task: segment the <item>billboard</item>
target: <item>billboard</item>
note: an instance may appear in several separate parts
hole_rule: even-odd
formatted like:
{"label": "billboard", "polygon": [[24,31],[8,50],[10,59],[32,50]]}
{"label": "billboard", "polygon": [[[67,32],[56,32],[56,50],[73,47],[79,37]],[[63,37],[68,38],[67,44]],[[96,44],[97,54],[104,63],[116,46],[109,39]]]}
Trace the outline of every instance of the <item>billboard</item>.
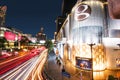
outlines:
{"label": "billboard", "polygon": [[120,58],[116,58],[116,67],[120,67]]}
{"label": "billboard", "polygon": [[9,41],[10,40],[11,41],[15,41],[16,34],[12,33],[13,32],[6,31],[4,34],[5,38]]}
{"label": "billboard", "polygon": [[86,58],[76,57],[76,67],[80,68],[81,69],[92,70],[92,59],[90,58]]}

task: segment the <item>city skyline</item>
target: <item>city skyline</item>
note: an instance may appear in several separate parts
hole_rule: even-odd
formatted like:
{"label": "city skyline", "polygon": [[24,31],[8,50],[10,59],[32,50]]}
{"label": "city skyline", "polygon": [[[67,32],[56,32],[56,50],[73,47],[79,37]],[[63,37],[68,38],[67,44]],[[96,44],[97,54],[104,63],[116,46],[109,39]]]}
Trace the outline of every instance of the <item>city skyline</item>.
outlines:
{"label": "city skyline", "polygon": [[31,1],[25,0],[26,1],[20,0],[21,1],[12,0],[8,1],[2,0],[0,2],[0,6],[5,6],[3,5],[7,6],[7,9],[5,21],[5,25],[8,26],[16,28],[20,30],[24,33],[32,34],[34,36],[39,32],[41,27],[45,28],[44,29],[44,31],[48,38],[53,38],[54,34],[54,33],[56,30],[56,26],[55,21],[57,17],[57,16],[61,15],[61,7],[62,1],[54,1],[54,4],[53,1],[47,1],[49,2],[36,0],[35,1]]}

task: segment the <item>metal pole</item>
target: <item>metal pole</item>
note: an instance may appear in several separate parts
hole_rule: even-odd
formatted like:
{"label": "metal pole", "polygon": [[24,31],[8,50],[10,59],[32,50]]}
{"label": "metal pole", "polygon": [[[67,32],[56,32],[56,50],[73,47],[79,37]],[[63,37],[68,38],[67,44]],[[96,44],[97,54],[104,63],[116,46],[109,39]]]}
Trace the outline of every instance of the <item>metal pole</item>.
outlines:
{"label": "metal pole", "polygon": [[92,64],[92,80],[93,80],[93,57],[92,54],[93,56],[92,52],[92,48],[95,44],[96,43],[93,44],[92,42],[91,44],[87,44],[89,45],[91,50],[91,54]]}

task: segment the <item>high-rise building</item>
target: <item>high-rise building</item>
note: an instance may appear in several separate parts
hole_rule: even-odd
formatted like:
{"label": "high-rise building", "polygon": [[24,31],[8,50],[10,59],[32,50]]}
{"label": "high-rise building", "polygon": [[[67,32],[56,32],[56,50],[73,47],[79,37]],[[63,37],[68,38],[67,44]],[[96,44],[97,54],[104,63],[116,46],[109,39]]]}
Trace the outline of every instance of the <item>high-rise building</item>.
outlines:
{"label": "high-rise building", "polygon": [[42,40],[46,40],[47,38],[45,33],[44,32],[44,28],[42,26],[40,29],[40,33],[39,31],[36,36],[37,37],[37,41],[40,42]]}
{"label": "high-rise building", "polygon": [[71,11],[72,7],[74,6],[77,1],[78,0],[63,0],[62,5],[62,16],[66,17]]}
{"label": "high-rise building", "polygon": [[63,24],[65,20],[65,18],[61,16],[58,16],[56,20],[56,30],[58,33]]}
{"label": "high-rise building", "polygon": [[62,15],[57,17],[56,22],[56,29],[57,33],[58,33],[64,22],[67,16],[71,11],[73,6],[74,6],[77,1],[78,0],[63,0],[62,5]]}
{"label": "high-rise building", "polygon": [[5,18],[7,7],[8,6],[0,6],[0,26],[4,26],[5,24]]}

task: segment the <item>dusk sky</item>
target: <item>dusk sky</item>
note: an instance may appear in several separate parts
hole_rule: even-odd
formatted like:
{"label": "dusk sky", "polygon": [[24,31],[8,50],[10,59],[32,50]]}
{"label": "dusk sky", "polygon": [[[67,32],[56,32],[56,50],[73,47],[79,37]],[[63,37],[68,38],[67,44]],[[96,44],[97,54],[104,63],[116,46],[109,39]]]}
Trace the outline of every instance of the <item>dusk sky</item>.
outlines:
{"label": "dusk sky", "polygon": [[24,32],[22,33],[26,33],[33,34],[33,36],[39,32],[41,27],[44,27],[44,31],[48,38],[53,38],[54,34],[55,30],[56,32],[56,28],[55,19],[58,18],[56,17],[61,15],[61,10],[62,0],[0,0],[0,6],[6,5],[7,6],[6,19],[6,25],[12,27],[16,28],[22,31]]}

